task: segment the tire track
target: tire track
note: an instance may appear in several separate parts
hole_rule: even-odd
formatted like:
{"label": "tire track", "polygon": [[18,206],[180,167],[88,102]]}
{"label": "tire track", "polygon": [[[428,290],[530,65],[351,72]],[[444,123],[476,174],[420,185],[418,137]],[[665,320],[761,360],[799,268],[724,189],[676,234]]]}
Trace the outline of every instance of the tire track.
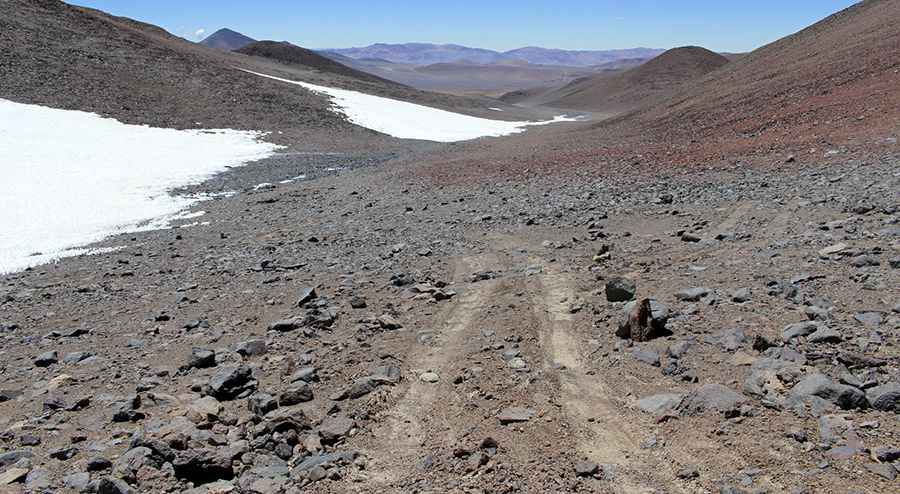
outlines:
{"label": "tire track", "polygon": [[[378,420],[379,425],[373,432],[376,444],[368,450],[379,452],[373,453],[369,457],[390,458],[389,463],[375,464],[371,466],[372,481],[381,484],[392,484],[413,473],[417,464],[427,453],[424,447],[427,438],[438,432],[430,417],[440,420],[439,415],[433,413],[438,396],[453,392],[450,377],[453,365],[463,358],[465,342],[472,337],[473,324],[489,303],[499,284],[495,279],[473,284],[469,284],[467,288],[436,321],[433,344],[426,346],[418,345],[414,347],[417,351],[409,361],[409,369],[435,371],[440,377],[440,383],[428,383],[421,381],[417,375],[408,374],[409,386],[399,401]],[[497,256],[490,255],[465,257],[455,262],[454,282],[462,282],[466,276],[474,272],[495,269],[498,264]]]}

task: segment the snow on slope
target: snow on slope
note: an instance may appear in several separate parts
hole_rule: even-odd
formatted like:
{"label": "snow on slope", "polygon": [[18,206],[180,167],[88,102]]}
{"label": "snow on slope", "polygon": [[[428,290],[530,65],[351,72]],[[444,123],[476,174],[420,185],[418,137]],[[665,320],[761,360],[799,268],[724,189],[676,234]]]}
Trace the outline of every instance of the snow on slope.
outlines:
{"label": "snow on slope", "polygon": [[117,233],[162,227],[176,214],[200,199],[172,196],[168,192],[171,188],[200,182],[220,171],[271,155],[278,146],[258,141],[259,133],[228,130],[198,130],[182,131],[124,124],[89,113],[21,104],[0,99],[0,184],[0,273],[7,273],[44,263],[66,256],[84,253],[79,247]]}
{"label": "snow on slope", "polygon": [[300,86],[312,91],[326,94],[331,97],[336,111],[345,115],[349,121],[357,125],[398,138],[446,142],[464,141],[484,137],[497,137],[523,132],[527,126],[543,125],[560,122],[573,121],[578,119],[564,116],[558,116],[552,120],[540,122],[514,122],[494,120],[464,115],[408,102],[370,95],[354,91],[326,87],[277,77],[241,69],[254,75]]}

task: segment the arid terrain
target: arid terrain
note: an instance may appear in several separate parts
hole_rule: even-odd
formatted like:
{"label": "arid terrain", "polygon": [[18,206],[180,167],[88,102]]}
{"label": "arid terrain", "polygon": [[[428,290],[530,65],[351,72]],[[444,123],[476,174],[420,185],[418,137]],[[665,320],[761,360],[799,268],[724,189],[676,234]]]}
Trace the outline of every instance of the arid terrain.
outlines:
{"label": "arid terrain", "polygon": [[219,126],[270,131],[269,139],[286,147],[273,157],[230,170],[176,193],[214,195],[190,210],[203,216],[177,221],[171,228],[116,235],[92,246],[102,251],[0,276],[0,492],[181,493],[793,493],[896,493],[900,468],[900,67],[900,0],[868,0],[807,30],[688,78],[653,88],[635,86],[611,119],[595,97],[572,109],[585,111],[587,120],[536,127],[517,135],[447,144],[396,139],[353,125],[331,110],[325,96],[237,71],[233,67],[404,100],[476,116],[510,120],[546,118],[559,112],[542,106],[430,93],[343,70],[298,47],[260,45],[240,55],[192,44],[152,27],[51,1],[0,0],[0,52],[0,99],[98,112],[127,122],[179,128]]}

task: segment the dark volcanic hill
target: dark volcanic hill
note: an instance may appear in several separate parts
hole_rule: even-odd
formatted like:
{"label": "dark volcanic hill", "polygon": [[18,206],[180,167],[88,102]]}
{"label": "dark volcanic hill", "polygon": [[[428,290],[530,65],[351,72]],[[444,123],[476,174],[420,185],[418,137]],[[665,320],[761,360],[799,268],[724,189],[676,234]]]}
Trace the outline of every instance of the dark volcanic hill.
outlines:
{"label": "dark volcanic hill", "polygon": [[257,41],[237,50],[238,53],[270,59],[288,65],[298,65],[314,69],[318,71],[346,76],[365,81],[389,84],[398,84],[396,83],[352,68],[310,50],[286,42],[264,41]]}
{"label": "dark volcanic hill", "polygon": [[225,28],[217,31],[200,42],[202,45],[226,51],[232,51],[240,49],[257,41],[253,39],[235,31]]}
{"label": "dark volcanic hill", "polygon": [[548,105],[565,108],[615,112],[626,111],[667,93],[688,81],[698,78],[727,64],[729,60],[721,55],[700,47],[683,47],[670,50],[642,65],[623,72],[612,74],[602,74],[578,80],[558,90],[542,97]]}

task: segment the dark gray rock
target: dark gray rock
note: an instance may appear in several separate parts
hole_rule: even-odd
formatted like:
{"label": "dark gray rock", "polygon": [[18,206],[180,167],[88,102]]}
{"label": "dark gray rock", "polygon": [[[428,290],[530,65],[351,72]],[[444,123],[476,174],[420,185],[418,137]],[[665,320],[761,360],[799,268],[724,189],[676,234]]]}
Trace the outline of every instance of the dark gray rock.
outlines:
{"label": "dark gray rock", "polygon": [[866,391],[866,395],[873,408],[884,411],[891,411],[900,413],[900,383],[887,383],[882,385],[873,387]]}
{"label": "dark gray rock", "polygon": [[311,401],[314,399],[314,395],[312,387],[306,381],[300,381],[292,384],[279,395],[279,404],[282,406],[291,406]]}
{"label": "dark gray rock", "polygon": [[727,413],[735,411],[738,407],[746,402],[746,398],[742,395],[725,386],[718,384],[706,384],[686,395],[677,407],[678,411],[683,415],[699,415],[710,411]]}
{"label": "dark gray rock", "polygon": [[37,356],[34,361],[34,365],[38,367],[48,367],[55,364],[59,361],[58,357],[58,353],[55,351],[48,351]]}
{"label": "dark gray rock", "polygon": [[607,300],[611,302],[626,302],[634,299],[636,292],[636,286],[633,281],[625,278],[617,277],[611,279],[606,283],[605,290]]}
{"label": "dark gray rock", "polygon": [[91,472],[103,471],[112,468],[112,462],[104,457],[91,457],[86,464],[86,471]]}
{"label": "dark gray rock", "polygon": [[898,473],[894,466],[888,463],[868,463],[863,466],[870,472],[881,477],[886,480],[893,481],[897,479]]}
{"label": "dark gray rock", "polygon": [[269,324],[268,331],[284,332],[288,332],[296,330],[302,326],[302,321],[294,319],[287,319],[273,322]]}
{"label": "dark gray rock", "polygon": [[257,381],[253,378],[252,371],[249,366],[238,366],[236,367],[224,367],[214,374],[210,379],[207,386],[207,394],[221,401],[233,400],[248,395],[257,389]]}
{"label": "dark gray rock", "polygon": [[113,465],[113,475],[128,482],[134,483],[137,479],[137,472],[143,468],[149,468],[157,471],[162,465],[165,460],[148,447],[140,446],[129,450],[116,459]]}
{"label": "dark gray rock", "polygon": [[864,325],[873,327],[880,326],[883,322],[883,315],[881,312],[873,311],[869,311],[867,312],[859,312],[854,315],[854,319]]}
{"label": "dark gray rock", "polygon": [[252,357],[262,355],[267,352],[267,346],[265,340],[261,339],[252,339],[238,343],[235,347],[235,352],[245,357]]}
{"label": "dark gray rock", "polygon": [[231,454],[227,448],[205,448],[199,449],[195,448],[177,452],[172,464],[176,477],[197,484],[203,484],[220,480],[228,480],[234,477]]}
{"label": "dark gray rock", "polygon": [[332,445],[348,435],[354,426],[354,421],[346,416],[329,416],[324,419],[318,428],[318,432],[321,438],[322,443],[328,445]]}
{"label": "dark gray rock", "polygon": [[88,492],[99,494],[134,494],[135,492],[127,483],[122,480],[114,478],[102,478],[89,484],[88,488]]}
{"label": "dark gray rock", "polygon": [[302,307],[309,302],[317,298],[315,287],[307,287],[300,290],[298,298],[297,305]]}
{"label": "dark gray rock", "polygon": [[843,339],[840,333],[833,329],[826,327],[821,327],[807,337],[807,342],[815,344],[840,343]]}
{"label": "dark gray rock", "polygon": [[15,450],[3,453],[0,453],[0,468],[4,468],[16,463],[24,458],[30,459],[33,458],[33,453],[29,450]]}
{"label": "dark gray rock", "polygon": [[70,474],[63,478],[63,486],[68,490],[72,492],[84,492],[87,488],[91,480],[90,473],[84,472]]}
{"label": "dark gray rock", "polygon": [[384,384],[393,385],[399,383],[402,377],[401,369],[394,366],[380,366],[375,369],[370,377],[374,381],[379,384]]}
{"label": "dark gray rock", "polygon": [[724,350],[730,352],[736,351],[744,345],[747,339],[744,330],[741,328],[734,328],[721,331],[707,340],[711,343],[714,343],[718,345]]}
{"label": "dark gray rock", "polygon": [[819,329],[819,324],[815,322],[807,321],[791,324],[785,327],[782,332],[782,338],[786,341],[794,340],[793,339],[810,335]]}
{"label": "dark gray rock", "polygon": [[815,373],[805,378],[793,387],[790,394],[793,399],[806,402],[811,397],[816,397],[836,405],[843,409],[850,409],[865,408],[869,405],[865,394],[859,389],[837,383],[823,374]]}
{"label": "dark gray rock", "polygon": [[272,396],[265,393],[255,393],[248,398],[248,409],[253,413],[259,416],[263,416],[272,411],[278,408],[278,401]]}
{"label": "dark gray rock", "polygon": [[646,397],[637,401],[637,407],[644,412],[653,415],[660,415],[674,411],[682,400],[685,395],[672,393],[664,393]]}
{"label": "dark gray rock", "polygon": [[632,357],[636,360],[643,363],[657,367],[661,366],[660,361],[660,357],[658,353],[652,351],[642,350],[637,348],[632,351]]}
{"label": "dark gray rock", "polygon": [[73,352],[66,354],[63,358],[63,363],[71,365],[76,364],[88,359],[94,355],[92,353],[83,351]]}
{"label": "dark gray rock", "polygon": [[215,352],[207,349],[197,348],[193,348],[190,356],[186,365],[189,368],[197,368],[199,369],[215,367],[216,365],[216,357]]}
{"label": "dark gray rock", "polygon": [[888,446],[874,448],[873,455],[879,462],[892,462],[900,460],[900,448]]}

